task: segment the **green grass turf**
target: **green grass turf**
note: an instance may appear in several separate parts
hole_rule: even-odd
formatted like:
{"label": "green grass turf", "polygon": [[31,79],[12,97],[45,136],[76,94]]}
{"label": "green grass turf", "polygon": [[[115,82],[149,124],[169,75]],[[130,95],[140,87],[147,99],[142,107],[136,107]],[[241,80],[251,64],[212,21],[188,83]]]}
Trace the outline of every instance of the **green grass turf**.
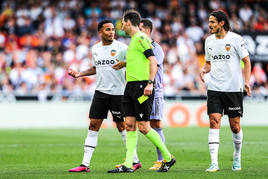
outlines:
{"label": "green grass turf", "polygon": [[165,128],[164,131],[167,145],[170,151],[176,157],[177,162],[168,173],[160,173],[153,171],[149,171],[147,168],[151,167],[156,158],[155,148],[145,137],[139,134],[138,150],[138,154],[142,164],[142,168],[133,173],[127,174],[108,174],[107,170],[113,169],[115,164],[121,163],[125,155],[125,149],[121,137],[116,129],[102,129],[99,134],[98,145],[93,156],[91,163],[91,173],[69,173],[68,169],[78,166],[82,160],[84,139],[87,134],[87,129],[34,129],[12,130],[0,130],[0,178],[62,178],[161,178],[229,178],[268,178],[268,127],[244,127],[244,142],[242,151],[242,166],[243,170],[239,172],[235,172],[231,171],[232,161],[233,145],[231,139],[231,133],[229,128],[222,128],[220,134],[220,141],[219,160],[220,172],[214,173],[206,173],[205,169],[209,166],[210,160],[207,141],[208,128]]}

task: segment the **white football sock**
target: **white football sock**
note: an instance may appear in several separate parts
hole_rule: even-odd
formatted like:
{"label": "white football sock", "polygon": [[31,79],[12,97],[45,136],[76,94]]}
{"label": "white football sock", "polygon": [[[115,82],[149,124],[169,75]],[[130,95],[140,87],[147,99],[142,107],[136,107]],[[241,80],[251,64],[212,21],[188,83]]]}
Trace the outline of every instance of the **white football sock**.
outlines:
{"label": "white football sock", "polygon": [[[133,163],[138,163],[139,161],[137,154],[137,145],[134,152],[133,161]],[[120,133],[123,139],[124,144],[126,144],[127,131],[125,130],[124,130],[121,132]]]}
{"label": "white football sock", "polygon": [[209,147],[211,159],[211,163],[219,164],[218,163],[218,157],[219,141],[219,129],[209,129],[209,133],[208,138]]}
{"label": "white football sock", "polygon": [[241,128],[239,132],[240,133],[234,134],[236,133],[232,133],[232,138],[234,146],[234,152],[233,157],[235,158],[239,158],[240,160],[241,156],[242,143],[243,137],[243,133]]}
{"label": "white football sock", "polygon": [[84,155],[83,159],[82,164],[88,167],[89,167],[92,155],[95,149],[97,144],[98,132],[96,131],[88,130],[88,134],[85,141],[84,151]]}

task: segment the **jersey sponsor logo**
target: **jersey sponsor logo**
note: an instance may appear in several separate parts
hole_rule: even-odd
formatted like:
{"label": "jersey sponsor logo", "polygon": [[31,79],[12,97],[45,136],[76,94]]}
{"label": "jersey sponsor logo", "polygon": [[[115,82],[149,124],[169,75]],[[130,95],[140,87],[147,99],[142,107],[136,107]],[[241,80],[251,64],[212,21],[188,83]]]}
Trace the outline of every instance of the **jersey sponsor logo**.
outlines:
{"label": "jersey sponsor logo", "polygon": [[112,55],[110,56],[115,56],[116,54],[116,50],[111,50],[110,54]]}
{"label": "jersey sponsor logo", "polygon": [[122,113],[119,111],[113,111],[112,109],[111,113],[116,115],[117,113],[117,115]]}
{"label": "jersey sponsor logo", "polygon": [[237,107],[229,107],[230,112],[231,111],[240,110],[242,108],[239,106]]}
{"label": "jersey sponsor logo", "polygon": [[96,62],[95,60],[95,65],[98,66],[104,65],[115,64],[115,61],[113,60],[97,60]]}
{"label": "jersey sponsor logo", "polygon": [[225,48],[228,52],[229,50],[230,52],[231,46],[230,44],[226,44],[225,47]]}
{"label": "jersey sponsor logo", "polygon": [[119,111],[111,111],[112,114],[116,116],[115,117],[119,118],[120,120],[121,116],[121,112]]}
{"label": "jersey sponsor logo", "polygon": [[213,55],[215,56],[211,56],[213,60],[218,61],[223,61],[227,59],[230,59],[230,55]]}

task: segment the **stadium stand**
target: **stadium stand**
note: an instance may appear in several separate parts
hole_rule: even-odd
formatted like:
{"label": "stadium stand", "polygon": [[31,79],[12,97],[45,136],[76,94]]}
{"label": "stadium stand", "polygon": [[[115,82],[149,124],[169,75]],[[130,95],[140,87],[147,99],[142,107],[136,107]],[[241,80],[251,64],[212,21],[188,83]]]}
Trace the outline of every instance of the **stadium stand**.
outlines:
{"label": "stadium stand", "polygon": [[226,0],[168,0],[164,1],[158,0],[97,0],[93,1],[87,0],[83,1],[77,0],[30,0],[26,1],[20,0],[5,0],[0,2],[0,101],[7,100],[19,100],[23,99],[44,101],[49,100],[77,100],[90,99],[93,94],[95,86],[95,77],[87,77],[75,80],[67,75],[66,69],[67,65],[80,70],[86,69],[91,63],[90,47],[98,41],[97,24],[102,19],[112,19],[116,27],[117,39],[128,44],[129,40],[121,30],[121,19],[123,12],[127,9],[137,9],[144,17],[149,18],[153,21],[155,28],[152,36],[155,41],[161,44],[165,53],[165,61],[164,65],[165,75],[164,79],[165,95],[170,98],[183,97],[191,99],[191,95],[204,98],[206,90],[199,77],[199,71],[204,62],[204,39],[209,35],[207,29],[207,20],[210,12],[217,9],[223,9],[230,15],[232,29],[243,36],[247,42],[252,62],[252,70],[251,85],[253,89],[253,95],[268,97],[268,43],[268,5],[265,1],[243,0],[236,1]]}

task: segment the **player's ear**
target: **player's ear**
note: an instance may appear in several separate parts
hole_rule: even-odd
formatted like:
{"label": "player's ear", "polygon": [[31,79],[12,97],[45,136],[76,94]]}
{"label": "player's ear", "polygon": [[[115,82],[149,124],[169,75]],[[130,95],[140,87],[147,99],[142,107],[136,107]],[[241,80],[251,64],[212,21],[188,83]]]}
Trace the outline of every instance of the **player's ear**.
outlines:
{"label": "player's ear", "polygon": [[98,35],[101,36],[102,34],[102,30],[101,28],[98,32]]}
{"label": "player's ear", "polygon": [[151,34],[151,30],[148,28],[146,29],[148,34]]}
{"label": "player's ear", "polygon": [[222,22],[221,20],[219,24],[222,26],[224,26],[225,23],[226,22],[222,20]]}
{"label": "player's ear", "polygon": [[131,25],[131,21],[128,19],[126,23],[128,27],[129,26]]}

